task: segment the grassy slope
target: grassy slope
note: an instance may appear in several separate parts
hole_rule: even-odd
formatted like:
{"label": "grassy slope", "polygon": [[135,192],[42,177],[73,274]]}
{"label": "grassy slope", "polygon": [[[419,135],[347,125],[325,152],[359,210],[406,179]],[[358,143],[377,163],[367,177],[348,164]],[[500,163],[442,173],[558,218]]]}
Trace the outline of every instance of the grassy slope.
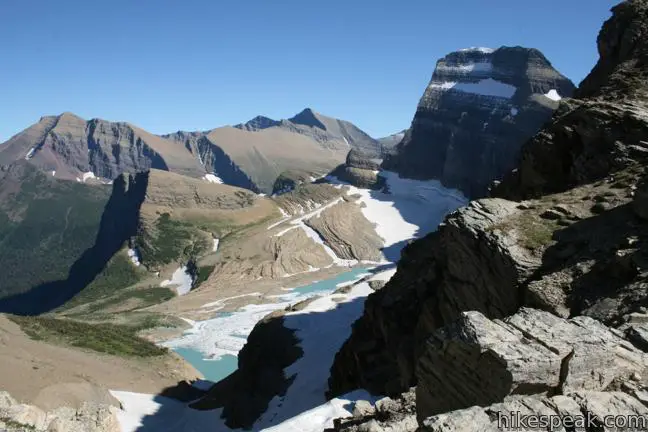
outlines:
{"label": "grassy slope", "polygon": [[93,245],[100,223],[104,207],[109,197],[111,189],[106,186],[92,186],[53,179],[29,166],[22,165],[0,179],[0,266],[3,270],[3,276],[0,282],[0,297],[23,292],[43,283],[65,279],[71,266],[84,252]]}
{"label": "grassy slope", "polygon": [[103,353],[128,357],[149,357],[163,355],[168,352],[166,348],[158,347],[153,343],[137,336],[137,332],[146,329],[148,325],[128,326],[103,323],[99,324],[94,324],[71,320],[43,316],[37,317],[8,316],[20,326],[23,331],[33,339],[77,347]]}

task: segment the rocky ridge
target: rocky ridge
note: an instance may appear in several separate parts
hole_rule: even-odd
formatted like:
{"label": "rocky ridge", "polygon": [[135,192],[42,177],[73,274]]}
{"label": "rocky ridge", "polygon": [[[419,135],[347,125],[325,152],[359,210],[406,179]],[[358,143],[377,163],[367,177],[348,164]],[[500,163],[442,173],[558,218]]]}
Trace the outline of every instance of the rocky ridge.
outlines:
{"label": "rocky ridge", "polygon": [[149,133],[130,124],[121,122],[111,122],[99,119],[86,120],[67,112],[60,115],[41,118],[39,122],[18,134],[0,146],[0,165],[8,165],[18,160],[25,159],[43,171],[58,178],[82,181],[101,179],[112,180],[122,173],[134,173],[152,168],[171,171],[194,177],[202,177],[206,171],[195,158],[183,148],[173,142]]}
{"label": "rocky ridge", "polygon": [[474,198],[485,196],[491,181],[499,178],[514,167],[522,145],[539,130],[557,108],[560,97],[570,97],[574,89],[573,84],[556,70],[539,50],[519,47],[502,47],[496,50],[481,48],[467,49],[451,53],[438,61],[430,83],[420,101],[410,129],[392,153],[384,160],[383,167],[410,178],[441,180],[445,186],[462,190],[467,195]]}
{"label": "rocky ridge", "polygon": [[[604,24],[599,39],[600,61],[578,90],[578,99],[563,100],[549,123],[523,147],[519,167],[493,188],[495,197],[476,201],[450,215],[436,232],[406,247],[394,278],[366,300],[364,316],[354,324],[352,336],[339,352],[331,371],[330,397],[361,387],[393,398],[387,414],[376,407],[359,410],[353,418],[337,420],[335,430],[380,431],[496,431],[498,414],[513,410],[535,414],[567,414],[595,417],[594,425],[576,430],[599,431],[606,414],[646,414],[646,308],[648,304],[645,169],[646,103],[642,67],[647,44],[642,36],[648,26],[648,1],[629,0],[614,8],[612,18]],[[415,404],[401,394],[415,387]]]}

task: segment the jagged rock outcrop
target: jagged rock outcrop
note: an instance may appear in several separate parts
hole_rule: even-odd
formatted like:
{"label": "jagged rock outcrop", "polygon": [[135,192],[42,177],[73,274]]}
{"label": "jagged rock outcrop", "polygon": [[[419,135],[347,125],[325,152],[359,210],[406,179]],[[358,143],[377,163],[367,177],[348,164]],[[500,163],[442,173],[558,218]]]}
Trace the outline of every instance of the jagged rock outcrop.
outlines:
{"label": "jagged rock outcrop", "polygon": [[85,432],[89,431],[104,432],[120,432],[121,428],[117,418],[117,407],[86,402],[78,409],[63,407],[47,412],[34,406],[19,403],[6,392],[0,392],[0,429],[9,432]]}
{"label": "jagged rock outcrop", "polygon": [[381,189],[384,185],[384,179],[378,175],[383,158],[383,154],[372,153],[368,153],[357,150],[351,150],[347,156],[346,163],[337,167],[331,174],[341,180],[358,187],[364,188]]}
{"label": "jagged rock outcrop", "polygon": [[489,320],[479,312],[466,312],[456,321],[439,330],[432,335],[418,361],[417,370],[418,385],[416,391],[417,412],[420,419],[446,412],[478,405],[485,406],[504,400],[512,395],[536,395],[551,396],[559,394],[569,394],[579,391],[600,391],[620,389],[622,383],[644,375],[648,366],[648,355],[641,351],[597,321],[587,317],[577,317],[565,320],[547,312],[523,308],[518,313],[503,320]]}
{"label": "jagged rock outcrop", "polygon": [[58,116],[42,117],[39,122],[18,134],[0,146],[0,164],[8,164],[21,159],[25,159],[42,170],[59,178],[83,181],[93,181],[97,178],[112,180],[122,173],[134,173],[152,168],[171,171],[194,177],[202,177],[206,172],[197,159],[177,143],[149,133],[130,124],[121,122],[110,122],[99,119],[85,120],[71,113],[64,113]]}
{"label": "jagged rock outcrop", "polygon": [[379,400],[373,405],[366,401],[356,401],[352,413],[352,417],[335,419],[333,428],[328,429],[325,431],[334,432],[409,432],[417,430],[418,426],[416,415],[416,398],[414,389],[411,390],[394,399],[388,397]]}
{"label": "jagged rock outcrop", "polygon": [[514,168],[522,145],[540,129],[558,106],[557,98],[571,96],[574,85],[556,70],[539,50],[519,47],[502,47],[496,50],[476,48],[454,52],[438,61],[432,79],[420,101],[410,129],[392,154],[386,158],[383,167],[407,177],[422,179],[440,179],[445,186],[459,189],[472,198],[486,195],[490,183]]}
{"label": "jagged rock outcrop", "polygon": [[629,432],[646,429],[648,425],[647,417],[648,409],[639,399],[625,393],[615,392],[582,391],[566,395],[560,395],[549,398],[523,397],[485,407],[476,406],[430,417],[424,420],[419,432],[497,432],[511,430],[526,432],[541,430],[572,430],[586,432],[594,432],[602,430],[610,430]]}
{"label": "jagged rock outcrop", "polygon": [[306,171],[290,170],[280,174],[275,181],[273,186],[272,193],[274,195],[280,195],[294,190],[298,187],[305,184],[312,183],[316,179]]}
{"label": "jagged rock outcrop", "polygon": [[[626,1],[614,9],[614,16],[605,24],[599,40],[601,59],[591,78],[584,80],[582,99],[563,101],[549,124],[524,147],[519,168],[495,188],[495,195],[501,198],[530,200],[517,203],[501,199],[477,201],[449,216],[437,232],[411,244],[404,251],[396,274],[386,286],[368,298],[363,317],[354,324],[353,334],[337,355],[331,374],[330,395],[342,394],[356,388],[365,388],[378,394],[395,395],[418,383],[414,370],[428,338],[433,332],[456,319],[465,311],[477,311],[492,319],[509,316],[523,305],[548,311],[565,318],[586,315],[612,326],[623,325],[625,315],[640,311],[648,305],[648,228],[645,223],[645,159],[643,147],[648,125],[641,93],[646,81],[630,79],[625,83],[636,83],[636,91],[619,83],[614,76],[641,77],[645,39],[638,37],[648,21],[646,0]],[[604,87],[606,96],[591,97],[593,81]],[[642,336],[634,333],[635,341]]]}
{"label": "jagged rock outcrop", "polygon": [[226,420],[226,424],[233,429],[250,428],[267,408],[269,403],[275,396],[284,395],[294,379],[286,377],[283,370],[302,356],[303,352],[293,331],[283,325],[283,312],[279,311],[266,317],[255,326],[242,350],[238,353],[238,369],[229,376],[212,387],[206,396],[191,406],[200,410],[210,410],[223,407],[222,417]]}
{"label": "jagged rock outcrop", "polygon": [[590,74],[584,79],[575,95],[576,99],[564,101],[545,129],[531,140],[524,148],[517,169],[506,177],[501,184],[494,189],[493,195],[514,199],[523,199],[566,190],[575,186],[599,180],[634,163],[644,163],[648,157],[648,94],[647,74],[648,54],[648,4],[642,0],[630,0],[620,4],[613,9],[614,16],[604,24],[598,38],[599,61]]}

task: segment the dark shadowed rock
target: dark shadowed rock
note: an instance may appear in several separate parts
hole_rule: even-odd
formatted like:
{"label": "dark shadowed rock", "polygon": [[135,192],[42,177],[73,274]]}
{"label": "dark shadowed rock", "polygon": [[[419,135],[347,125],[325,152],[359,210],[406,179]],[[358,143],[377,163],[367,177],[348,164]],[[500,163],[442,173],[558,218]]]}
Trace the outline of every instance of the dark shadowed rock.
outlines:
{"label": "dark shadowed rock", "polygon": [[245,345],[238,355],[238,370],[212,387],[206,397],[190,406],[195,409],[210,410],[223,407],[222,415],[228,426],[234,429],[243,428],[250,428],[266,409],[271,400],[276,396],[285,394],[294,378],[287,378],[283,370],[302,356],[303,352],[293,331],[284,327],[282,313],[280,312],[266,317],[255,326]]}
{"label": "dark shadowed rock", "polygon": [[539,50],[517,47],[502,47],[496,50],[478,48],[454,52],[439,60],[429,85],[420,101],[410,129],[392,154],[388,156],[383,164],[384,168],[398,172],[403,176],[424,179],[438,178],[448,187],[458,188],[471,197],[484,196],[492,180],[499,178],[514,167],[522,145],[542,127],[557,106],[559,97],[571,96],[574,86],[570,81],[555,70]]}
{"label": "dark shadowed rock", "polygon": [[445,412],[477,405],[484,406],[501,401],[511,395],[542,395],[569,394],[581,390],[600,391],[618,388],[623,381],[630,381],[634,374],[643,375],[648,365],[648,356],[598,322],[588,317],[577,317],[570,320],[561,319],[550,313],[524,308],[516,314],[501,321],[491,321],[478,312],[466,312],[455,322],[435,333],[427,343],[427,348],[418,361],[417,412],[420,419]]}

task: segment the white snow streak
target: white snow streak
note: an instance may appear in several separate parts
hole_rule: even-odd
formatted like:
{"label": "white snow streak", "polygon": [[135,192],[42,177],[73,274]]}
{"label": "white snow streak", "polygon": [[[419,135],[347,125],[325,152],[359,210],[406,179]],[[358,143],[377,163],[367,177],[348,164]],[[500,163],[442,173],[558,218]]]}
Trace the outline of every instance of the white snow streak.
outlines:
{"label": "white snow streak", "polygon": [[544,95],[545,96],[550,99],[556,101],[560,101],[562,98],[557,91],[558,90],[552,89],[549,92]]}
{"label": "white snow streak", "polygon": [[490,78],[473,83],[447,82],[432,82],[429,86],[429,88],[442,90],[455,90],[467,93],[510,99],[518,89],[516,87]]}
{"label": "white snow streak", "polygon": [[454,65],[441,64],[436,67],[436,71],[440,72],[451,73],[461,73],[484,72],[488,72],[492,71],[493,67],[492,63],[488,62],[480,62],[476,63],[468,63],[464,64]]}
{"label": "white snow streak", "polygon": [[214,173],[215,174],[205,174],[203,178],[205,180],[209,182],[210,183],[218,184],[222,184],[224,183],[223,180]]}
{"label": "white snow streak", "polygon": [[140,266],[141,262],[140,261],[140,256],[138,250],[133,248],[129,248],[128,251],[128,255],[132,263],[136,266]]}
{"label": "white snow streak", "polygon": [[475,51],[485,53],[487,54],[492,53],[496,50],[491,48],[485,47],[470,47],[468,48],[461,49],[458,51],[462,52]]}
{"label": "white snow streak", "polygon": [[25,156],[25,160],[27,160],[31,159],[36,151],[36,147],[32,147],[27,153]]}
{"label": "white snow streak", "polygon": [[178,295],[184,295],[188,293],[191,289],[193,284],[193,279],[191,275],[187,272],[187,268],[188,267],[184,266],[177,269],[173,274],[171,279],[161,282],[160,286],[163,287],[170,286],[174,286]]}

